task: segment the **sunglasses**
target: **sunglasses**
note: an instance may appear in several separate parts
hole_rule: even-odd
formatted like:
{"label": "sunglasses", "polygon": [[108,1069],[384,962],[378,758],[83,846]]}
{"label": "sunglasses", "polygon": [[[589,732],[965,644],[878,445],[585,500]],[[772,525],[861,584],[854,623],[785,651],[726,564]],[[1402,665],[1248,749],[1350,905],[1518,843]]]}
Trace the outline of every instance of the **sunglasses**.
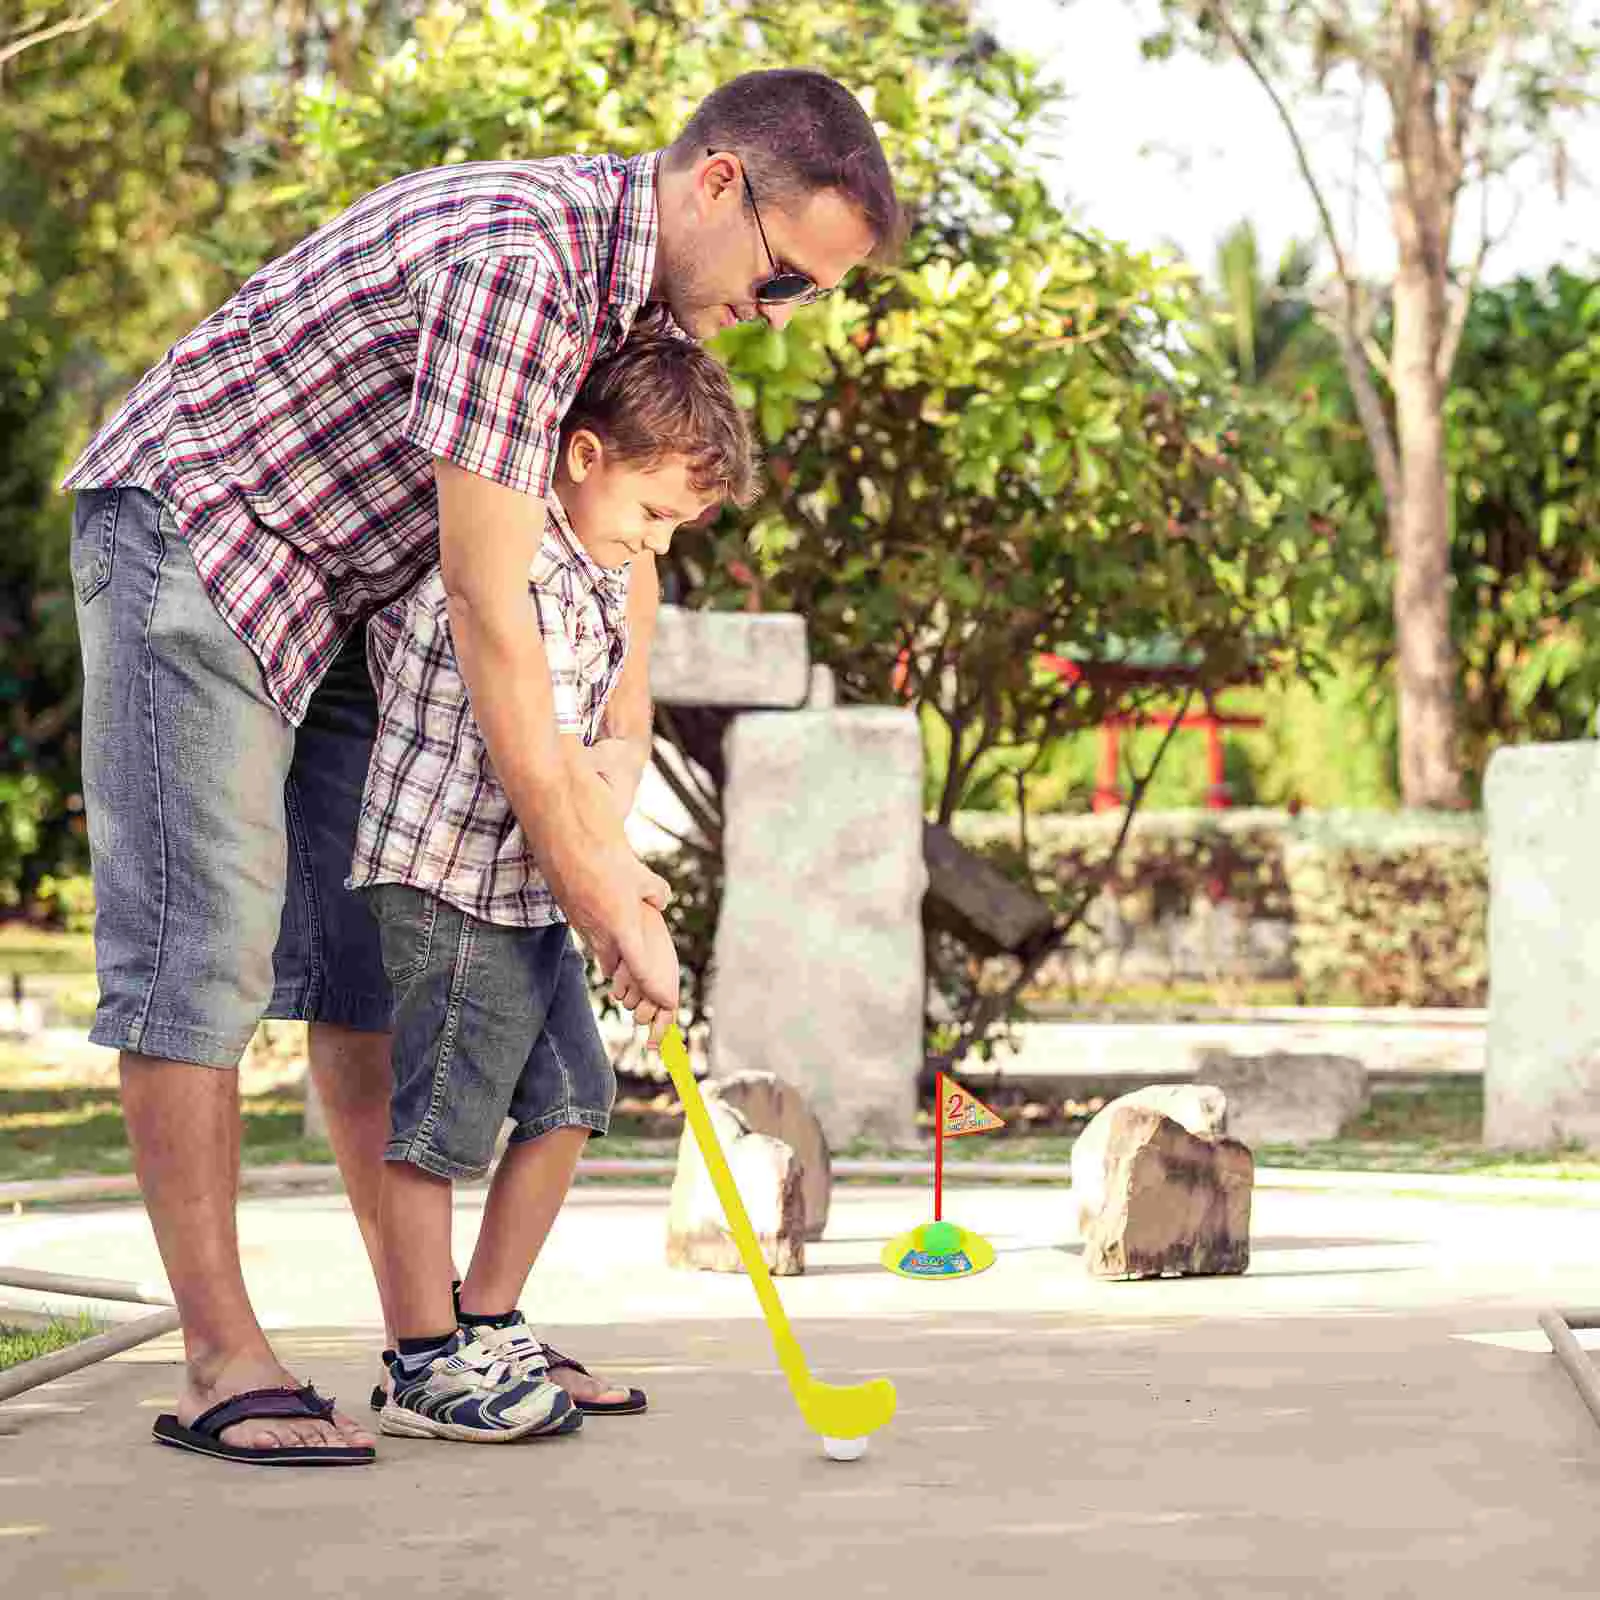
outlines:
{"label": "sunglasses", "polygon": [[[770,275],[753,286],[753,294],[758,305],[795,307],[811,304],[835,291],[824,289],[809,275],[793,269],[780,269],[768,242],[754,193],[741,160],[741,176],[757,225],[762,244],[772,270]],[[707,154],[714,157],[716,149],[708,149]]]}

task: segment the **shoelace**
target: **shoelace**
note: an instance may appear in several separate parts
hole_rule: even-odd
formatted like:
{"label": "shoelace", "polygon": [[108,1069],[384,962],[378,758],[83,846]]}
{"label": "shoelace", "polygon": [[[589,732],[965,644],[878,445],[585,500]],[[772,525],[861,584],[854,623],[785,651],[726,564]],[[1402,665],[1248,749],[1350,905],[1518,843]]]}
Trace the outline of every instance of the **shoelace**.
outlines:
{"label": "shoelace", "polygon": [[544,1375],[548,1370],[548,1362],[541,1344],[524,1324],[504,1328],[485,1327],[476,1330],[474,1342],[482,1346],[496,1358],[505,1362],[513,1374],[520,1379]]}

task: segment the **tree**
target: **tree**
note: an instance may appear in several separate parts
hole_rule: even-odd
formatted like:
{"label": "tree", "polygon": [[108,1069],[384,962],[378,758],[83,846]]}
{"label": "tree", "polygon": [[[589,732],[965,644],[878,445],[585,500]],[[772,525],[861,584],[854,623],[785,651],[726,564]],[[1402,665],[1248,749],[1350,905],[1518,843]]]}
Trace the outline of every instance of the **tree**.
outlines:
{"label": "tree", "polygon": [[1295,356],[1315,334],[1311,284],[1314,268],[1313,248],[1302,240],[1292,240],[1284,250],[1272,279],[1264,278],[1254,226],[1246,219],[1232,227],[1219,243],[1214,266],[1218,296],[1203,309],[1211,313],[1201,325],[1199,343],[1224,364],[1237,381],[1247,385],[1292,383],[1296,372]]}
{"label": "tree", "polygon": [[[1166,54],[1181,40],[1213,57],[1231,56],[1243,63],[1272,102],[1314,203],[1335,276],[1324,306],[1381,488],[1395,570],[1393,594],[1404,802],[1411,806],[1455,807],[1465,803],[1457,705],[1459,670],[1450,630],[1451,580],[1445,409],[1461,334],[1486,257],[1495,243],[1487,209],[1490,187],[1546,155],[1564,176],[1561,135],[1567,119],[1593,100],[1589,83],[1596,45],[1563,0],[1164,0],[1170,30],[1146,44],[1152,54]],[[1384,184],[1397,263],[1389,293],[1392,314],[1387,348],[1376,337],[1380,303],[1362,281],[1350,240],[1334,223],[1331,197],[1301,127],[1307,102],[1351,97],[1361,112],[1374,100],[1384,111]],[[1474,188],[1481,202],[1479,238],[1471,253],[1457,249],[1457,219]]]}
{"label": "tree", "polygon": [[47,5],[30,6],[18,22],[6,25],[0,32],[0,67],[29,49],[89,28],[117,6],[121,0],[98,0],[98,3],[66,7]]}
{"label": "tree", "polygon": [[[1321,603],[1332,508],[1328,486],[1287,452],[1297,421],[1288,404],[1248,401],[1191,362],[1181,331],[1192,302],[1184,273],[1072,228],[1037,177],[1033,146],[1058,97],[1033,69],[972,28],[964,4],[801,0],[780,8],[714,1],[515,0],[472,15],[445,9],[420,17],[409,40],[355,84],[308,94],[301,135],[258,214],[278,242],[297,236],[398,172],[444,162],[601,148],[622,154],[662,146],[712,86],[749,67],[801,58],[847,82],[873,110],[917,227],[900,268],[859,282],[780,332],[760,324],[733,331],[721,346],[770,449],[770,494],[755,517],[680,535],[679,596],[695,604],[788,606],[806,613],[815,650],[853,701],[907,699],[947,735],[929,746],[937,765],[935,816],[948,820],[988,759],[1010,761],[1025,792],[1028,767],[1059,733],[1139,701],[1109,671],[1066,686],[1033,665],[1040,649],[1109,654],[1157,638],[1191,667],[1194,694],[1239,673],[1291,669],[1301,661],[1300,629]],[[970,962],[950,962],[966,987],[942,1048],[967,1049],[1002,1017],[1025,971],[996,986]],[[713,871],[718,823],[714,782],[702,813]],[[1051,923],[1054,944],[1071,934],[1081,906]],[[689,895],[700,918],[711,897]]]}

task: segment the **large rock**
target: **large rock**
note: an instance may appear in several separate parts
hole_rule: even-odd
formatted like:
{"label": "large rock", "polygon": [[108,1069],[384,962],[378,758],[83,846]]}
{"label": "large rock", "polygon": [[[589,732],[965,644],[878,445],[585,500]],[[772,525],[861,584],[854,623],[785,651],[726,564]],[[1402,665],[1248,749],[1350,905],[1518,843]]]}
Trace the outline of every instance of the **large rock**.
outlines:
{"label": "large rock", "polygon": [[786,613],[750,614],[688,610],[670,605],[660,607],[650,662],[651,695],[659,704],[753,708],[799,707],[806,702],[813,686],[804,617]]}
{"label": "large rock", "polygon": [[1346,1124],[1365,1110],[1369,1101],[1366,1068],[1360,1060],[1345,1056],[1281,1051],[1245,1056],[1222,1050],[1201,1052],[1197,1074],[1222,1091],[1226,1099],[1228,1134],[1252,1147],[1267,1144],[1303,1144],[1336,1138]]}
{"label": "large rock", "polygon": [[1152,1106],[1117,1101],[1101,1111],[1084,1138],[1101,1122],[1105,1125],[1081,1163],[1074,1148],[1072,1189],[1077,1199],[1086,1270],[1094,1277],[1240,1274],[1248,1268],[1253,1162],[1249,1149],[1234,1139],[1197,1136]]}
{"label": "large rock", "polygon": [[825,1230],[831,1201],[831,1155],[822,1127],[798,1089],[770,1072],[744,1072],[725,1079],[712,1079],[703,1086],[708,1103],[714,1100],[733,1108],[749,1131],[778,1139],[793,1151],[800,1172],[806,1240],[820,1240]]}
{"label": "large rock", "polygon": [[1600,849],[1600,742],[1502,748],[1490,761],[1485,787],[1489,850],[1489,1009],[1484,1138],[1490,1146],[1533,1150],[1573,1142],[1600,1147]]}
{"label": "large rock", "polygon": [[[707,1109],[769,1270],[776,1276],[804,1274],[805,1221],[801,1166],[792,1148],[779,1140],[750,1130],[738,1110],[708,1096]],[[684,1126],[669,1204],[666,1261],[674,1267],[725,1272],[743,1272],[743,1263],[691,1128]]]}
{"label": "large rock", "polygon": [[920,905],[925,883],[922,849],[922,744],[915,714],[895,708],[849,709],[739,715],[727,730],[724,823],[725,884],[711,981],[712,1071],[717,1078],[748,1070],[771,1071],[801,1089],[835,1149],[863,1136],[897,1146],[914,1140],[915,1083],[922,1063],[924,966]]}
{"label": "large rock", "polygon": [[1209,1084],[1150,1085],[1122,1095],[1103,1108],[1090,1122],[1073,1145],[1070,1161],[1073,1193],[1081,1212],[1098,1213],[1104,1204],[1107,1142],[1119,1119],[1111,1114],[1125,1108],[1149,1109],[1166,1116],[1197,1137],[1214,1141],[1226,1132],[1227,1100],[1221,1090]]}

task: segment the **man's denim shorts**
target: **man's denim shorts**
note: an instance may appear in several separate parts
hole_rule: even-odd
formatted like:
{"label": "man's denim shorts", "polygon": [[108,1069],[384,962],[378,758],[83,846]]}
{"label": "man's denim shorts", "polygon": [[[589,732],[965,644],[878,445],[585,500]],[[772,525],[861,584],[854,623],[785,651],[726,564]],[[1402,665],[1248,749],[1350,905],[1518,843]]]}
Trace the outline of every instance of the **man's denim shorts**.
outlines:
{"label": "man's denim shorts", "polygon": [[389,1028],[391,1000],[372,913],[345,885],[376,720],[376,700],[364,662],[364,629],[358,627],[315,693],[305,722],[296,730],[267,694],[256,657],[216,613],[169,511],[142,489],[83,491],[77,496],[70,556],[84,669],[83,774],[96,902],[95,942],[100,994],[91,1040],[136,1054],[223,1067],[235,1066],[262,1016],[327,1022],[375,1032]]}
{"label": "man's denim shorts", "polygon": [[564,923],[530,929],[489,924],[409,885],[384,884],[367,891],[380,928],[384,962],[395,995],[391,1135],[384,1156],[447,1179],[475,1178],[487,1170],[504,1120],[513,1121],[512,1142],[531,1140],[559,1128],[580,1127],[605,1135],[616,1091],[615,1073],[595,1021],[583,962]]}

